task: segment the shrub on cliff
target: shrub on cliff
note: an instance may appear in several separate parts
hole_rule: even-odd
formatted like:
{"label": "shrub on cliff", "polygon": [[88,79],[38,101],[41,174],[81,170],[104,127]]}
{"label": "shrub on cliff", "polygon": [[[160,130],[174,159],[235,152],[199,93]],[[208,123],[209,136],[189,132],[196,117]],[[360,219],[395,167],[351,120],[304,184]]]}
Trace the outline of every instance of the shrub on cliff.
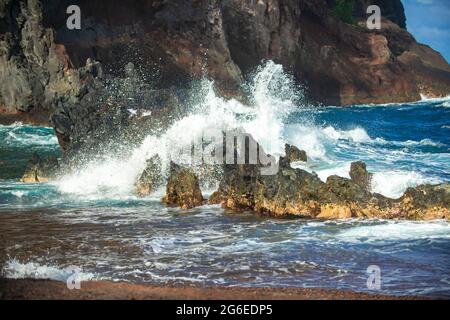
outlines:
{"label": "shrub on cliff", "polygon": [[338,18],[342,21],[349,24],[356,25],[356,20],[353,14],[354,10],[354,0],[336,0],[335,7],[334,5],[333,11],[333,15]]}

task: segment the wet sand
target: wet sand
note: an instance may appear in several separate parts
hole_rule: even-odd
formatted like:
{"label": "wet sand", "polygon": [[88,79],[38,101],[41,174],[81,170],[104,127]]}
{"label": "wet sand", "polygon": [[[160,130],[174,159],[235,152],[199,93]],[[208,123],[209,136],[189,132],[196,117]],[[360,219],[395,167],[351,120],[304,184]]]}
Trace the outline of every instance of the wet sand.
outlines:
{"label": "wet sand", "polygon": [[5,300],[19,299],[32,300],[39,300],[70,299],[76,300],[113,299],[136,300],[408,300],[421,299],[417,297],[400,297],[335,290],[295,288],[251,288],[205,287],[184,285],[176,286],[161,286],[124,283],[118,283],[107,281],[98,281],[82,282],[80,290],[69,290],[64,282],[49,280],[23,279],[0,279],[0,299]]}

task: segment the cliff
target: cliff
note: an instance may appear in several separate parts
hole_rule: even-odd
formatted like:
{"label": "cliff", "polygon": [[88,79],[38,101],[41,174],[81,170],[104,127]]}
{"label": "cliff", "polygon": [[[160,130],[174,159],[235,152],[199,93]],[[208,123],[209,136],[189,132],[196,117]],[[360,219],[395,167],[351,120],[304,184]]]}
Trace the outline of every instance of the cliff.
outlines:
{"label": "cliff", "polygon": [[[205,71],[213,79],[223,95],[239,95],[239,89],[245,78],[266,58],[281,64],[305,86],[310,99],[324,104],[341,105],[369,103],[403,102],[419,100],[422,93],[431,96],[444,96],[450,94],[450,67],[440,54],[427,46],[419,44],[405,29],[406,21],[401,1],[371,1],[381,6],[383,17],[382,30],[373,32],[365,28],[365,9],[370,1],[357,0],[354,14],[358,25],[346,24],[332,14],[334,0],[230,0],[226,1],[150,0],[106,1],[70,0],[0,0],[0,113],[19,116],[34,114],[52,115],[52,123],[59,133],[60,139],[69,143],[75,127],[83,122],[95,127],[101,106],[94,97],[98,91],[107,93],[100,83],[104,72],[109,77],[124,77],[124,66],[131,62],[144,74],[151,78],[154,89],[163,88],[182,87],[193,79],[202,77]],[[66,8],[71,4],[79,5],[82,12],[82,30],[68,30],[66,26]],[[101,61],[102,69],[92,61]]]}

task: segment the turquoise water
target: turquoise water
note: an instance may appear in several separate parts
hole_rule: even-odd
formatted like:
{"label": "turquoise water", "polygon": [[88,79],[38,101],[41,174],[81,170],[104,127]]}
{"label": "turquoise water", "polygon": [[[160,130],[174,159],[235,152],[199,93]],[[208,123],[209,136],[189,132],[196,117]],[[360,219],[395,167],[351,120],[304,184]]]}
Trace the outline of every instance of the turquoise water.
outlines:
{"label": "turquoise water", "polygon": [[[143,283],[189,283],[234,286],[313,287],[341,289],[403,295],[410,294],[450,297],[450,224],[444,221],[418,222],[371,220],[367,221],[283,221],[259,218],[249,213],[236,214],[214,206],[206,206],[187,211],[167,208],[159,203],[162,191],[147,199],[139,199],[123,190],[110,192],[117,187],[106,180],[99,188],[95,183],[98,178],[86,179],[91,171],[81,170],[76,179],[72,177],[50,184],[33,185],[20,183],[19,179],[32,152],[37,151],[41,154],[59,154],[56,139],[51,129],[17,125],[0,127],[0,258],[3,274],[9,277],[26,277],[66,279],[68,274],[65,268],[74,264],[82,269],[83,279],[109,279]],[[399,196],[407,187],[421,183],[450,181],[450,109],[448,100],[435,100],[411,104],[399,104],[383,106],[357,106],[349,108],[321,108],[315,111],[304,109],[291,113],[283,128],[283,139],[306,150],[310,158],[307,170],[314,170],[323,178],[331,174],[346,175],[351,161],[363,159],[374,174],[374,190],[392,196]],[[381,268],[381,291],[373,291],[367,287],[367,269],[372,264]]]}

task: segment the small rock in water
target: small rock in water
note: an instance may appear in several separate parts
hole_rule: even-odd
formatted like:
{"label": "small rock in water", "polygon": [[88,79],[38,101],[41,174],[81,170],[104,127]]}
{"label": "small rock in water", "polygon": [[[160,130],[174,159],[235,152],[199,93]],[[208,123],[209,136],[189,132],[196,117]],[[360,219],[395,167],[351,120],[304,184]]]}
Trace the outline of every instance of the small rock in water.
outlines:
{"label": "small rock in water", "polygon": [[203,205],[204,203],[204,199],[200,187],[198,178],[192,169],[183,167],[171,162],[170,169],[170,175],[167,184],[166,194],[163,198],[162,201],[168,205],[173,206],[178,206],[184,209],[188,209]]}
{"label": "small rock in water", "polygon": [[285,144],[285,150],[286,158],[288,159],[290,163],[299,161],[306,162],[307,162],[307,155],[305,151],[303,150],[301,150],[295,146],[289,145],[290,144]]}
{"label": "small rock in water", "polygon": [[368,172],[366,168],[366,164],[361,161],[357,161],[359,162],[353,162],[351,165],[350,174],[351,180],[368,192],[371,188],[371,183],[373,175],[373,174]]}
{"label": "small rock in water", "polygon": [[59,164],[57,158],[53,156],[46,158],[48,159],[43,160],[37,153],[34,153],[28,162],[27,167],[21,181],[25,183],[44,183],[49,181],[55,178],[57,170],[59,169]]}

